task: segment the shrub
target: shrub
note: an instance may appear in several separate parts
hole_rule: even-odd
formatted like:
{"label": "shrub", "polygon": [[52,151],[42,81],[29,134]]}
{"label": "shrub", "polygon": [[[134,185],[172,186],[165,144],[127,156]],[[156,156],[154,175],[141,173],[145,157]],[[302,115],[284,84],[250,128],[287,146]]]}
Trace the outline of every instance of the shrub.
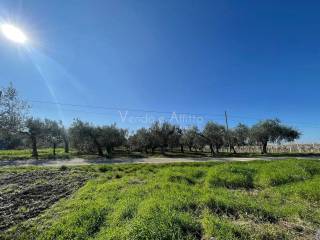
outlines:
{"label": "shrub", "polygon": [[64,165],[62,165],[59,169],[60,171],[64,171],[68,170],[68,167]]}

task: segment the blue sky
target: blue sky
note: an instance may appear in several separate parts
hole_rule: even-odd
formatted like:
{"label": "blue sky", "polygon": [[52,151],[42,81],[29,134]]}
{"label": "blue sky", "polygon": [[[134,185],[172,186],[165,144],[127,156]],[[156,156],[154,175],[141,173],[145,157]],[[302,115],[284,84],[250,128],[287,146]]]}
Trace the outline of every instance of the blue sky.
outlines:
{"label": "blue sky", "polygon": [[[76,117],[99,124],[116,122],[121,126],[133,129],[146,124],[135,118],[146,116],[172,118],[170,112],[203,113],[203,121],[214,120],[223,123],[224,110],[228,111],[231,126],[241,121],[250,125],[259,119],[276,117],[302,130],[304,134],[301,141],[307,142],[320,141],[319,109],[320,69],[320,2],[311,1],[307,4],[302,1],[181,1],[166,0],[159,1],[95,0],[85,1],[1,0],[0,5],[0,20],[13,23],[24,30],[30,40],[25,46],[19,46],[0,36],[0,85],[7,85],[10,81],[16,86],[23,97],[29,100],[68,103],[80,105],[100,106],[113,109],[81,107],[32,102],[32,114],[41,117],[62,119],[68,124]],[[131,111],[131,109],[153,110],[158,112]],[[123,121],[123,116],[131,118]],[[116,109],[121,109],[121,116]]]}

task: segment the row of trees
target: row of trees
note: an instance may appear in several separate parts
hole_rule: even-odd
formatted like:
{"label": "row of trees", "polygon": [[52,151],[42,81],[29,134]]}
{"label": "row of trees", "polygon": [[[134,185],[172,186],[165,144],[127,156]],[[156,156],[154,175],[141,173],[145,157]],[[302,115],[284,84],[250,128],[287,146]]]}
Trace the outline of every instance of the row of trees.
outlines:
{"label": "row of trees", "polygon": [[6,88],[2,88],[0,91],[0,148],[9,149],[13,149],[22,146],[32,146],[32,154],[34,157],[38,157],[38,145],[53,146],[53,154],[55,155],[57,146],[64,142],[65,146],[65,151],[68,153],[69,149],[68,132],[63,126],[61,121],[56,121],[47,119],[43,120],[34,118],[28,116],[29,105],[24,101],[20,99],[15,88],[11,84]]}
{"label": "row of trees", "polygon": [[69,151],[69,145],[68,132],[63,126],[61,121],[56,121],[48,119],[43,120],[35,118],[28,118],[25,122],[23,130],[17,134],[27,137],[31,144],[32,148],[32,156],[38,158],[38,146],[41,142],[43,146],[44,145],[48,145],[52,146],[53,150],[53,155],[56,156],[56,147],[62,143],[64,143],[64,148],[66,153],[70,152]]}
{"label": "row of trees", "polygon": [[283,141],[293,141],[299,137],[300,133],[296,130],[290,127],[284,125],[277,119],[271,119],[269,120],[261,121],[254,125],[250,128],[245,125],[240,123],[237,127],[227,130],[224,126],[214,122],[208,122],[201,132],[196,126],[183,129],[169,123],[162,123],[156,122],[149,129],[142,128],[128,138],[128,145],[132,148],[142,151],[148,152],[148,150],[154,151],[157,147],[161,149],[162,153],[168,148],[175,148],[180,147],[182,153],[186,147],[191,151],[203,150],[204,146],[209,146],[212,155],[219,152],[222,147],[229,147],[232,152],[236,153],[236,147],[251,145],[260,145],[263,153],[267,153],[267,143],[280,143]]}
{"label": "row of trees", "polygon": [[105,150],[107,157],[111,157],[114,149],[116,147],[124,146],[126,144],[128,131],[125,129],[117,128],[115,124],[108,126],[95,126],[86,122],[82,122],[82,121],[78,119],[74,121],[69,129],[69,137],[71,141],[73,147],[80,152],[88,153],[92,153],[97,152],[99,156],[104,156],[103,150]]}
{"label": "row of trees", "polygon": [[108,126],[98,126],[76,119],[68,129],[63,126],[62,122],[46,119],[42,120],[36,118],[28,117],[28,111],[29,107],[27,103],[19,99],[17,92],[12,85],[0,91],[0,147],[10,149],[20,145],[23,138],[26,144],[32,147],[32,155],[38,158],[38,146],[52,146],[54,156],[56,147],[63,145],[66,152],[69,152],[69,144],[78,151],[85,153],[96,153],[101,156],[105,155],[111,158],[114,148],[124,146],[129,150],[149,152],[154,152],[157,148],[163,153],[171,149],[178,148],[184,153],[186,147],[190,151],[202,151],[206,145],[208,146],[212,155],[218,153],[221,148],[228,146],[232,152],[236,152],[236,146],[260,145],[263,153],[267,153],[267,143],[279,143],[283,141],[292,141],[300,137],[300,132],[290,127],[283,124],[277,119],[272,119],[259,122],[251,127],[241,124],[234,128],[227,130],[224,126],[214,122],[208,122],[202,130],[199,129],[195,126],[184,128],[165,122],[155,122],[148,128],[142,128],[131,134],[125,129],[118,128],[115,124]]}

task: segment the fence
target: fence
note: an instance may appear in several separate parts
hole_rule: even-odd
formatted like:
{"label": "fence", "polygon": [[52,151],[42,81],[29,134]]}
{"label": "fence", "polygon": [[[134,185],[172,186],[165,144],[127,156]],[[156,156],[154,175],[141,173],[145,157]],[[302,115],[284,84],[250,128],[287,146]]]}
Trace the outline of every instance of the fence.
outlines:
{"label": "fence", "polygon": [[[276,145],[272,144],[268,145],[267,150],[270,153],[320,153],[320,144],[314,143],[312,144],[286,144]],[[235,147],[236,151],[240,153],[254,153],[261,152],[261,147],[259,146],[243,146],[239,147]],[[223,148],[221,152],[227,152],[228,150],[227,148]]]}

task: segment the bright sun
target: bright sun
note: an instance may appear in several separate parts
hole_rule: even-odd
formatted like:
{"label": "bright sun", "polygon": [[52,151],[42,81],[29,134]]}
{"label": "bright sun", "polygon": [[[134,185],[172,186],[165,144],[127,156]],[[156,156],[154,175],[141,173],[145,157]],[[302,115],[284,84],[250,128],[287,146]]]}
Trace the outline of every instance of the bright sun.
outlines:
{"label": "bright sun", "polygon": [[26,36],[20,29],[13,25],[9,24],[1,24],[1,29],[2,31],[5,36],[6,37],[12,41],[23,44],[24,43],[27,41],[27,37]]}

